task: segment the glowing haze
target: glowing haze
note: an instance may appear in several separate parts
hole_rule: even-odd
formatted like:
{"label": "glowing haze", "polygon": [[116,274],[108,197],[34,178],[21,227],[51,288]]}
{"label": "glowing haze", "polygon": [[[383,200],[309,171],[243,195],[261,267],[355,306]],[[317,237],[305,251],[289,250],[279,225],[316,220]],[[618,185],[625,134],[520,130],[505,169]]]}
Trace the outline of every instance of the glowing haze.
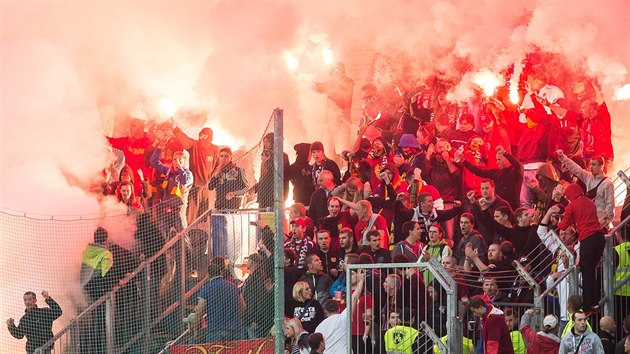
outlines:
{"label": "glowing haze", "polygon": [[[495,78],[536,48],[568,57],[567,66],[597,78],[602,83],[612,116],[617,167],[627,167],[629,151],[620,134],[629,110],[627,89],[630,52],[627,25],[630,21],[628,1],[587,2],[507,1],[463,1],[336,2],[170,3],[65,2],[61,3],[4,2],[0,5],[2,78],[0,135],[2,139],[0,207],[36,214],[57,215],[82,215],[103,212],[105,208],[84,191],[110,159],[103,133],[127,134],[124,124],[126,115],[164,120],[174,116],[179,125],[191,132],[205,125],[215,128],[215,141],[235,147],[257,142],[274,107],[284,107],[286,151],[300,141],[325,140],[323,125],[334,124],[334,118],[325,114],[326,98],[312,91],[312,82],[327,80],[330,64],[342,60],[349,76],[355,80],[353,120],[358,122],[360,106],[360,86],[374,79],[379,87],[399,79],[404,68],[414,81],[439,71],[457,79],[458,84],[448,98],[465,100],[480,85],[492,92]],[[47,289],[60,300],[70,318],[73,304],[67,283],[77,277],[80,251],[92,236],[87,232],[78,239],[67,232],[53,236],[11,228],[3,224],[0,251],[1,318],[19,317],[22,312],[21,294],[25,291]],[[0,352],[17,352],[24,345],[0,330]],[[30,246],[50,250],[51,257],[35,258],[29,256]],[[389,70],[382,70],[374,63],[375,52],[387,57]],[[30,271],[15,273],[16,265]]]}

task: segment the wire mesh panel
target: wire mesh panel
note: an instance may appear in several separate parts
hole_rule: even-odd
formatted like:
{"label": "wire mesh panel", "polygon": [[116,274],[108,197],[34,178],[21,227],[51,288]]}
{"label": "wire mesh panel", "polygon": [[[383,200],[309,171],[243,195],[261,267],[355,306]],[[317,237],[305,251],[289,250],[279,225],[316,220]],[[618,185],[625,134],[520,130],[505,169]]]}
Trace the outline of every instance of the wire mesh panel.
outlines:
{"label": "wire mesh panel", "polygon": [[[233,151],[226,147],[219,147],[221,160],[213,176],[214,208],[192,220],[186,218],[186,202],[177,204],[157,198],[143,205],[133,202],[124,212],[105,216],[49,217],[33,216],[3,211],[0,215],[3,248],[14,250],[15,258],[2,257],[3,287],[1,314],[12,319],[15,330],[2,332],[1,352],[21,352],[25,343],[8,338],[11,334],[21,337],[26,320],[18,318],[23,311],[22,298],[27,290],[35,290],[37,298],[29,301],[36,301],[42,311],[54,310],[58,303],[64,315],[44,319],[52,323],[51,332],[39,341],[29,341],[29,350],[75,353],[158,352],[176,337],[180,343],[204,343],[213,338],[208,336],[215,325],[229,322],[227,317],[214,312],[218,309],[225,310],[238,303],[224,296],[220,296],[221,306],[214,306],[198,316],[187,317],[201,310],[198,299],[208,294],[210,262],[216,254],[225,257],[223,277],[232,283],[243,302],[241,307],[223,312],[231,318],[237,318],[242,333],[237,339],[262,338],[268,336],[273,320],[273,260],[275,223],[271,207],[274,203],[273,164],[273,126],[271,119],[258,144],[248,151]],[[176,189],[166,189],[182,200],[186,198],[183,185],[179,194]],[[22,266],[17,269],[13,263],[18,258]]]}
{"label": "wire mesh panel", "polygon": [[[450,330],[452,335],[462,327],[458,319],[457,297],[457,287],[444,268],[435,261],[433,268],[426,263],[402,264],[348,264],[347,283],[354,288],[357,284],[357,273],[363,273],[365,279],[356,309],[349,314],[351,321],[349,330],[350,336],[349,341],[354,353],[431,353],[435,345],[439,348],[450,348],[442,343],[440,338],[447,336]],[[422,271],[430,271],[436,279],[429,285],[425,284],[422,275]]]}

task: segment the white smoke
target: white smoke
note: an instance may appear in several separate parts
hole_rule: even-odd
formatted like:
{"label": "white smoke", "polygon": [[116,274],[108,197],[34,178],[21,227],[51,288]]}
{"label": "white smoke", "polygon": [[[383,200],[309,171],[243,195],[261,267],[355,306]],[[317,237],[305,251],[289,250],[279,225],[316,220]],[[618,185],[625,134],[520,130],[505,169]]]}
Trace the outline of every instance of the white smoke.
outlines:
{"label": "white smoke", "polygon": [[[284,107],[285,151],[300,141],[327,140],[325,127],[337,124],[325,116],[325,97],[312,91],[312,82],[327,80],[329,68],[321,53],[328,47],[334,60],[344,61],[348,75],[355,80],[353,119],[359,121],[361,86],[374,80],[376,53],[390,65],[387,71],[378,71],[380,84],[385,85],[403,77],[397,84],[410,86],[438,71],[457,81],[450,98],[467,97],[478,88],[471,76],[484,68],[499,75],[537,48],[566,57],[568,67],[595,77],[602,83],[613,119],[613,136],[619,168],[628,166],[630,152],[620,132],[627,123],[628,101],[611,102],[613,90],[628,83],[627,69],[630,64],[627,34],[629,4],[623,1],[565,3],[544,1],[514,2],[482,2],[461,0],[430,2],[277,2],[151,3],[3,2],[0,6],[0,42],[2,66],[1,123],[0,207],[36,214],[55,215],[97,214],[104,211],[94,197],[84,192],[110,161],[103,133],[112,129],[119,136],[128,132],[123,120],[128,114],[164,120],[158,113],[159,100],[167,98],[176,106],[175,120],[192,135],[203,126],[213,126],[217,143],[250,146],[259,140],[274,107]],[[55,294],[69,293],[66,286],[77,274],[80,251],[91,238],[90,231],[76,237],[71,230],[55,229],[55,238],[43,232],[3,225],[0,240],[1,317],[18,317],[22,310],[20,299],[23,291],[46,288]],[[18,352],[23,344],[1,332],[0,352]],[[298,58],[299,65],[292,71],[286,65],[286,52]],[[47,255],[29,256],[34,249],[54,250]],[[106,110],[110,114],[109,126],[100,121]],[[25,271],[17,272],[13,264],[20,264]],[[560,78],[566,73],[554,73]]]}

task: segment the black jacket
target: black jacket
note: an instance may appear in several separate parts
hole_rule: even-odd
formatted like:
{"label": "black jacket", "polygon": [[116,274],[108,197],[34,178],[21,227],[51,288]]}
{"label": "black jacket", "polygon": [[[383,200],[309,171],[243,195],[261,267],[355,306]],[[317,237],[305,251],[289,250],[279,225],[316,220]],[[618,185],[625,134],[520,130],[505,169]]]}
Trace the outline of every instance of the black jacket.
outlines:
{"label": "black jacket", "polygon": [[49,297],[46,302],[50,307],[37,307],[25,310],[25,314],[20,320],[18,326],[13,325],[8,327],[11,334],[15,338],[20,339],[26,336],[27,340],[26,345],[26,351],[30,353],[34,352],[36,348],[40,347],[53,338],[52,325],[53,321],[62,315],[62,310],[56,301]]}
{"label": "black jacket", "polygon": [[306,143],[299,143],[294,146],[297,155],[294,163],[289,166],[288,176],[293,185],[293,198],[295,202],[300,202],[307,206],[309,205],[311,196],[315,189],[313,185],[311,176],[312,168],[308,161],[309,155],[310,144]]}

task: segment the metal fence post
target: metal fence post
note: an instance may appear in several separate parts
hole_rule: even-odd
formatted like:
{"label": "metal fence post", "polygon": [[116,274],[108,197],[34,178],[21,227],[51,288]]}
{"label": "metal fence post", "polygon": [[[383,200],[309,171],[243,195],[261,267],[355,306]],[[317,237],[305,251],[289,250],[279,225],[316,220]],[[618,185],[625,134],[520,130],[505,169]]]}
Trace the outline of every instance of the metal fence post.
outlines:
{"label": "metal fence post", "polygon": [[447,295],[447,312],[448,316],[447,323],[448,334],[449,338],[455,340],[448,340],[448,353],[463,353],[463,341],[459,339],[463,338],[461,320],[458,315],[458,301],[457,284],[455,280],[441,264],[433,257],[427,261],[428,268],[432,270],[436,278],[440,283],[445,282],[445,287]]}
{"label": "metal fence post", "polygon": [[115,303],[114,296],[115,296],[113,291],[105,302],[105,314],[106,336],[106,347],[108,353],[114,353],[115,340],[114,336],[115,332],[114,325],[115,327],[115,318],[114,309]]}
{"label": "metal fence post", "polygon": [[283,141],[283,109],[276,108],[274,111],[274,142],[273,146],[274,166],[274,205],[275,227],[275,246],[274,257],[275,280],[274,288],[275,322],[275,352],[279,354],[284,353],[284,312],[284,238],[283,234],[284,226],[284,174]]}
{"label": "metal fence post", "polygon": [[180,272],[181,270],[180,276],[179,299],[180,307],[178,312],[179,316],[177,321],[177,333],[180,333],[184,331],[183,320],[186,316],[185,312],[186,308],[185,306],[186,284],[186,274],[187,270],[186,257],[186,234],[182,232],[180,236],[180,265],[181,263]]}
{"label": "metal fence post", "polygon": [[144,334],[141,345],[142,349],[142,353],[148,353],[149,351],[151,319],[152,304],[157,303],[152,297],[151,286],[151,264],[146,262],[145,271],[142,284],[143,284],[144,300],[144,313],[142,319],[142,331]]}
{"label": "metal fence post", "polygon": [[537,311],[535,311],[536,313],[533,317],[532,323],[535,328],[541,328],[542,320],[541,313],[544,313],[544,309],[542,303],[542,299],[540,295],[540,286],[530,274],[524,268],[519,261],[515,260],[512,263],[512,264],[520,275],[525,279],[529,286],[533,288],[534,294],[534,306]]}
{"label": "metal fence post", "polygon": [[615,273],[613,257],[613,235],[611,234],[606,236],[606,242],[602,259],[603,274],[602,281],[602,287],[601,291],[604,298],[603,309],[603,315],[614,317],[615,313],[614,305],[615,306],[613,287],[615,286]]}

